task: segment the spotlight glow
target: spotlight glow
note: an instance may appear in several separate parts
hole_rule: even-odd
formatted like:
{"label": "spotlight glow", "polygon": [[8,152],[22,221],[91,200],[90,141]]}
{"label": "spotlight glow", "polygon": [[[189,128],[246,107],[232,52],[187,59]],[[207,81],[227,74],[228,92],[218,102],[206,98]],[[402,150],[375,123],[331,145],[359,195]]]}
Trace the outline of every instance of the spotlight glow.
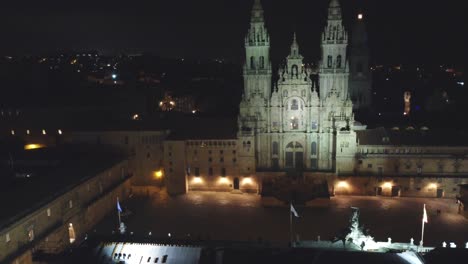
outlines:
{"label": "spotlight glow", "polygon": [[337,183],[337,187],[340,188],[349,188],[349,184],[345,181],[340,181]]}

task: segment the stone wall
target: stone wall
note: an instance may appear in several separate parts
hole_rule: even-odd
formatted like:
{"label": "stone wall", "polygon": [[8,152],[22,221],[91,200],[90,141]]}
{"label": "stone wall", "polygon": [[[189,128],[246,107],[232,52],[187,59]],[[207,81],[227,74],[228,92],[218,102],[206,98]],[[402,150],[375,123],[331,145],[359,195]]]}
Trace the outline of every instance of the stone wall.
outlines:
{"label": "stone wall", "polygon": [[54,198],[49,202],[42,204],[34,211],[18,220],[14,220],[10,225],[0,231],[0,262],[12,262],[19,259],[23,263],[32,263],[31,252],[39,250],[44,252],[57,253],[62,251],[70,245],[69,228],[72,223],[76,241],[82,239],[89,230],[108,213],[116,208],[116,198],[123,200],[127,197],[130,186],[130,179],[128,173],[128,161],[125,160],[104,171]]}

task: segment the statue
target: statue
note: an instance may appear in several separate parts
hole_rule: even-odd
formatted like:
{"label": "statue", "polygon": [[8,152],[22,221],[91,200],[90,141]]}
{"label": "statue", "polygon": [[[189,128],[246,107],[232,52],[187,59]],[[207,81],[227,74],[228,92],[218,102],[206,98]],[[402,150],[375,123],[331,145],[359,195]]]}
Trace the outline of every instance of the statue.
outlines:
{"label": "statue", "polygon": [[125,234],[126,230],[126,227],[123,221],[122,223],[121,221],[119,229],[120,233],[121,234]]}

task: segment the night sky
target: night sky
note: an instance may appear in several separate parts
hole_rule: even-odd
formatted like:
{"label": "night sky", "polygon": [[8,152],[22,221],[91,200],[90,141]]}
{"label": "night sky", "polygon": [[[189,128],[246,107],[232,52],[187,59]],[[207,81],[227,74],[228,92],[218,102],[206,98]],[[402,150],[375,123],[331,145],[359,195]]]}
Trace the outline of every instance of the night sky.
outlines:
{"label": "night sky", "polygon": [[[0,55],[33,55],[75,50],[95,50],[104,54],[147,51],[166,57],[209,58],[222,58],[237,62],[242,60],[243,39],[247,31],[252,0],[172,0],[92,1],[13,1],[2,3],[0,19],[0,31],[2,35],[0,43]],[[448,0],[444,1],[400,0],[341,0],[345,18],[345,24],[350,32],[350,26],[358,10],[363,10],[367,22],[374,63],[463,63],[467,53],[463,48],[467,46],[467,9],[463,7],[463,1]],[[298,31],[298,40],[304,55],[310,60],[316,60],[319,55],[319,38],[325,22],[328,0],[263,0],[268,29],[271,33],[273,58],[277,60],[287,55],[293,30]]]}

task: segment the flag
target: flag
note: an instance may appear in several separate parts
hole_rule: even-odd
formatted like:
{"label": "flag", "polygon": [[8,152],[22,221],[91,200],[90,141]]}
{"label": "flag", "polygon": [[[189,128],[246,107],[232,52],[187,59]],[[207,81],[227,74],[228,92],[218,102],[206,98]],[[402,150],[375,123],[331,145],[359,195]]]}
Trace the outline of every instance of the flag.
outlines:
{"label": "flag", "polygon": [[290,210],[294,215],[295,217],[299,217],[298,213],[297,212],[293,206],[291,202],[290,209]]}
{"label": "flag", "polygon": [[424,223],[428,223],[428,219],[425,205],[424,203],[423,214],[423,221]]}
{"label": "flag", "polygon": [[118,198],[117,201],[117,209],[120,214],[122,212],[122,208],[121,207]]}

